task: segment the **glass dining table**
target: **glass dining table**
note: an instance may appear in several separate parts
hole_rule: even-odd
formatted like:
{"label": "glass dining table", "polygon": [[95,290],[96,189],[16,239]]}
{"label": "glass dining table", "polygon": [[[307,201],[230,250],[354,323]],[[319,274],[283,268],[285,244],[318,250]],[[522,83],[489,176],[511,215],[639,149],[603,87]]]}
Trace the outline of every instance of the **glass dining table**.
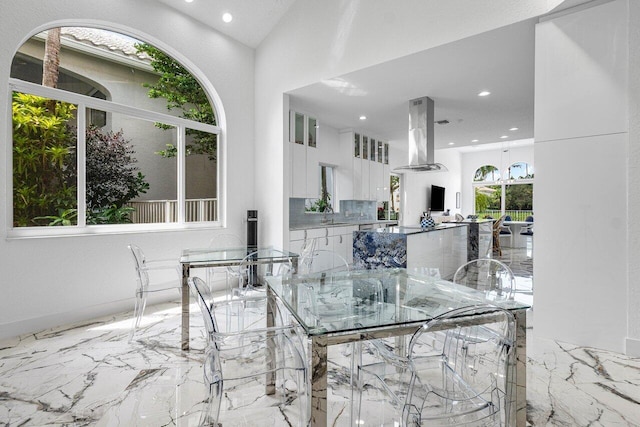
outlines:
{"label": "glass dining table", "polygon": [[298,254],[269,247],[263,247],[241,246],[243,247],[187,249],[183,250],[179,261],[182,267],[181,306],[181,350],[189,350],[189,336],[190,296],[188,282],[191,270],[197,268],[208,268],[238,266],[248,255],[253,254],[247,261],[251,264],[256,265],[265,264],[270,265],[291,262],[293,272],[297,272]]}
{"label": "glass dining table", "polygon": [[[526,311],[531,306],[512,300],[503,301],[491,295],[447,281],[410,273],[405,269],[386,269],[382,270],[364,270],[333,273],[323,273],[266,278],[267,290],[270,298],[279,300],[304,330],[311,343],[310,369],[311,377],[311,426],[327,426],[327,346],[379,338],[400,337],[413,334],[424,322],[453,309],[481,304],[493,304],[510,311],[516,320],[516,341],[515,362],[509,371],[507,407],[510,426],[526,426]],[[375,305],[375,309],[355,312],[350,315],[338,316],[329,314],[325,317],[309,315],[303,296],[310,286],[330,293],[332,287],[344,286],[345,281],[357,282],[375,280],[382,283],[384,302]]]}

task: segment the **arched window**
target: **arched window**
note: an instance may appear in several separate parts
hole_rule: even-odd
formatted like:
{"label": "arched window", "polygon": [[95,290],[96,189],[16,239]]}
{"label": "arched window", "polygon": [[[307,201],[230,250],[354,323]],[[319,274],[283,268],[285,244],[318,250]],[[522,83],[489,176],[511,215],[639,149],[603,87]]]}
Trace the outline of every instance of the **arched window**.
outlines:
{"label": "arched window", "polygon": [[508,169],[508,180],[513,180],[534,179],[534,173],[533,166],[525,162],[516,162],[511,165]]}
{"label": "arched window", "polygon": [[484,165],[477,169],[473,180],[475,207],[475,214],[481,217],[487,217],[498,218],[503,215],[508,215],[514,221],[522,221],[533,212],[533,181],[534,175],[533,166],[525,162],[517,162],[510,165],[506,174],[505,179],[501,179],[497,168],[490,165]]}
{"label": "arched window", "polygon": [[474,175],[473,182],[495,182],[499,180],[501,175],[499,169],[492,165],[483,165],[477,169]]}
{"label": "arched window", "polygon": [[40,233],[51,225],[83,228],[104,224],[210,223],[218,221],[218,142],[220,133],[214,108],[198,80],[179,63],[156,47],[119,33],[87,27],[62,27],[36,34],[23,44],[13,58],[11,72],[13,140],[13,230],[37,227]]}

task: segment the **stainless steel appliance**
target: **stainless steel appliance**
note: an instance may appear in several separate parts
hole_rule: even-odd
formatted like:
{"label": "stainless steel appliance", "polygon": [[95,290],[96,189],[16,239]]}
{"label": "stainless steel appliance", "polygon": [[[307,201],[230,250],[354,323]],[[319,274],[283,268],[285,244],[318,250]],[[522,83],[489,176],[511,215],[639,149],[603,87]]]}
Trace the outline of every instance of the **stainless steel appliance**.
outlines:
{"label": "stainless steel appliance", "polygon": [[409,165],[396,168],[394,171],[399,172],[428,172],[447,171],[448,169],[443,165],[434,161],[434,151],[435,147],[434,132],[434,101],[428,97],[424,97],[414,99],[409,101],[409,126],[408,143]]}

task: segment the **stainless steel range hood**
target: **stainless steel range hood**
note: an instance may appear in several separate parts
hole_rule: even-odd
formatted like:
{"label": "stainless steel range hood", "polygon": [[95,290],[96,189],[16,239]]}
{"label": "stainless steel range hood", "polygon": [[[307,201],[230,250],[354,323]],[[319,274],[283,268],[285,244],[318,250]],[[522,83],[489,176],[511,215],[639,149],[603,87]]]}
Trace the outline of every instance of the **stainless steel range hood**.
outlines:
{"label": "stainless steel range hood", "polygon": [[401,172],[426,172],[449,171],[444,165],[434,162],[434,101],[428,97],[421,97],[409,101],[409,124],[408,143],[409,165],[394,169],[394,171]]}

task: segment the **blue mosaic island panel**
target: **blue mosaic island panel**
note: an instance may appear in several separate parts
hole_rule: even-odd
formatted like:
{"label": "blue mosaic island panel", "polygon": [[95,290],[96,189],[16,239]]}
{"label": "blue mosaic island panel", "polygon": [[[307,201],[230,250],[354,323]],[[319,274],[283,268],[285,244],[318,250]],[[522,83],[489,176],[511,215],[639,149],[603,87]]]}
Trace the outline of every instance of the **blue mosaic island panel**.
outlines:
{"label": "blue mosaic island panel", "polygon": [[354,269],[404,268],[407,268],[407,235],[394,233],[363,231],[354,231],[353,236],[353,265]]}

